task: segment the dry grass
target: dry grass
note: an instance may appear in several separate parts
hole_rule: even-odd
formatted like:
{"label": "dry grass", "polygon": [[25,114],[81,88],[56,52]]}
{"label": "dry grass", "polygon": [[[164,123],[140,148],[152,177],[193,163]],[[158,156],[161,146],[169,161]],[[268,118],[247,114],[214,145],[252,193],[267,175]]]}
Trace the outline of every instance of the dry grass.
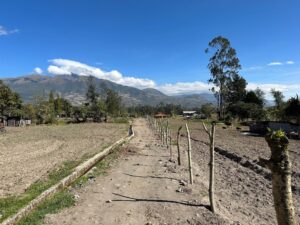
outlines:
{"label": "dry grass", "polygon": [[0,136],[0,165],[1,169],[0,176],[0,197],[6,196],[12,194],[17,194],[21,193],[34,182],[40,179],[46,178],[49,172],[60,167],[64,161],[78,160],[88,155],[93,155],[116,141],[127,133],[127,124],[111,124],[113,123],[103,124],[90,123],[88,124],[76,124],[61,126],[37,126],[22,128],[9,128],[5,134]]}

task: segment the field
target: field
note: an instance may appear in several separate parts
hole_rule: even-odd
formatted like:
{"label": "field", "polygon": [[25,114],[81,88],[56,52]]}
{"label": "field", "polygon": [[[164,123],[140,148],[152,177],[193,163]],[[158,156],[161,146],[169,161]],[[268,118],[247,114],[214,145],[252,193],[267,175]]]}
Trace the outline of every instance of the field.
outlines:
{"label": "field", "polygon": [[[220,153],[216,152],[215,166],[216,186],[216,193],[218,200],[218,207],[220,207],[224,217],[235,218],[243,218],[243,224],[275,224],[275,217],[273,205],[271,178],[268,176],[269,170],[265,168],[261,171],[253,168],[258,162],[259,157],[270,159],[270,150],[266,142],[263,137],[257,136],[245,135],[245,130],[247,133],[247,127],[242,127],[241,131],[236,129],[234,126],[226,129],[221,125],[217,125],[216,132],[215,146],[220,147],[227,151]],[[202,127],[202,123],[189,121],[188,123],[191,133],[192,142],[193,160],[200,170],[196,170],[199,176],[208,182],[208,173],[209,151],[208,147],[205,143],[209,142],[208,136]],[[300,140],[290,140],[289,148],[292,165],[292,185],[295,209],[296,209],[296,218],[300,219]],[[175,119],[169,121],[173,130],[173,138],[175,138],[175,133],[180,125],[186,124],[187,120]],[[181,131],[183,135],[181,138],[182,144],[186,147],[185,128]]]}
{"label": "field", "polygon": [[7,132],[0,136],[0,165],[1,169],[0,178],[0,197],[3,197],[14,194],[21,194],[33,183],[38,180],[45,179],[50,172],[59,168],[66,162],[79,161],[100,151],[127,134],[127,128],[126,124],[101,123],[102,124],[90,123],[78,124],[55,126],[34,126],[23,128],[7,128]]}

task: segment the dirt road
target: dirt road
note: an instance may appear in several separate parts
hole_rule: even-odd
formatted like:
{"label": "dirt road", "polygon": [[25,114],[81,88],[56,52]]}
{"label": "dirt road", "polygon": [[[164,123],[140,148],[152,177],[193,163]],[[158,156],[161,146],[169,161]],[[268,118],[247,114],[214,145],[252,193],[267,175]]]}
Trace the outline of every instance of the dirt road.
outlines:
{"label": "dirt road", "polygon": [[[169,152],[165,146],[161,146],[148,127],[145,120],[139,118],[134,124],[136,137],[127,146],[128,151],[113,168],[108,171],[108,175],[96,178],[95,182],[88,185],[76,191],[78,199],[76,206],[66,209],[58,214],[48,215],[45,220],[45,224],[62,224],[77,225],[88,224],[115,225],[119,224],[132,225],[152,224],[157,225],[175,225],[190,224],[195,225],[218,224],[248,224],[259,225],[276,224],[271,192],[270,182],[251,171],[221,156],[216,155],[216,202],[217,214],[212,214],[209,210],[208,203],[208,151],[207,146],[193,142],[194,156],[195,162],[193,166],[195,180],[193,185],[188,185],[188,177],[186,153],[184,143],[183,165],[179,167],[175,162],[169,161]],[[299,218],[299,211],[296,212]],[[175,153],[175,145],[173,150]]]}

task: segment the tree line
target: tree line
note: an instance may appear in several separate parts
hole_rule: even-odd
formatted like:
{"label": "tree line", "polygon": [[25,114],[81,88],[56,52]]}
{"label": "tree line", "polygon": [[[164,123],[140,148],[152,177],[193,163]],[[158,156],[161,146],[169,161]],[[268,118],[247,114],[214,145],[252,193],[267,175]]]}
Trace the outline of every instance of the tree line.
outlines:
{"label": "tree line", "polygon": [[116,117],[126,115],[125,110],[121,102],[121,98],[118,93],[108,88],[104,88],[104,94],[100,95],[96,90],[95,82],[93,77],[89,77],[87,83],[86,101],[82,104],[77,106],[72,105],[70,101],[62,97],[53,91],[50,91],[48,98],[42,97],[37,97],[33,103],[23,103],[20,95],[9,88],[4,82],[0,80],[0,121],[8,117],[17,117],[31,120],[37,124],[49,124],[56,123],[59,118],[72,118],[74,122],[84,122],[89,119],[95,122],[107,121],[107,117]]}

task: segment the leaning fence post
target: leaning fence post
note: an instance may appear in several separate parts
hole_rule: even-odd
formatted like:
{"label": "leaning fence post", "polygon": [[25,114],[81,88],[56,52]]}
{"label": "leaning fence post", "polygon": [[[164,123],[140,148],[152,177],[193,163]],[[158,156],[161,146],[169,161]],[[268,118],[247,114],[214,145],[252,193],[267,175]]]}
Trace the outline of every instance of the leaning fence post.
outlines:
{"label": "leaning fence post", "polygon": [[190,133],[187,123],[186,124],[187,137],[188,143],[188,163],[189,171],[190,179],[190,183],[193,184],[193,179],[192,166],[192,162],[191,147]]}
{"label": "leaning fence post", "polygon": [[265,138],[270,148],[271,152],[271,156],[269,160],[263,159],[260,158],[260,162],[265,165],[271,170],[272,176],[272,189],[276,214],[278,225],[296,225],[295,216],[295,212],[293,204],[291,185],[291,163],[289,159],[288,148],[289,141],[284,132],[280,130],[278,131],[273,131],[269,130]]}
{"label": "leaning fence post", "polygon": [[180,148],[179,140],[180,138],[180,131],[182,128],[182,126],[180,126],[177,133],[177,147],[178,155],[177,159],[178,161],[178,165],[181,165],[181,161]]}
{"label": "leaning fence post", "polygon": [[171,159],[173,155],[172,150],[172,142],[171,129],[169,129],[168,135],[169,139],[169,143],[170,153],[170,157]]}
{"label": "leaning fence post", "polygon": [[214,214],[215,211],[215,207],[214,192],[214,148],[215,130],[215,123],[212,123],[211,131],[208,131],[208,130],[203,122],[202,124],[204,129],[208,135],[209,136],[210,144],[210,160],[209,165],[210,169],[209,188],[209,196],[211,208],[211,210]]}

